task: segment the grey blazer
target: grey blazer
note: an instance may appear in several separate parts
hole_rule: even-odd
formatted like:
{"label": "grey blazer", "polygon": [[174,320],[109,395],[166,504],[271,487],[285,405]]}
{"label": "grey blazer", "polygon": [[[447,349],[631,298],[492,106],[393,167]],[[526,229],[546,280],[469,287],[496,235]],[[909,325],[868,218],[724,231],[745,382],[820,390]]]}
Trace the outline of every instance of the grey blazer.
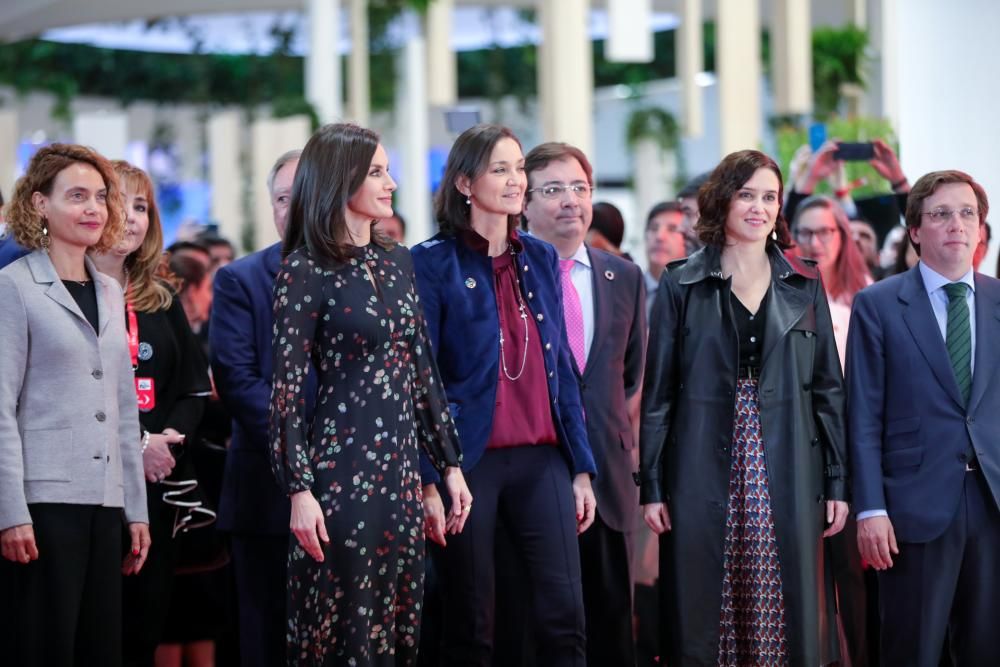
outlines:
{"label": "grey blazer", "polygon": [[95,282],[100,330],[96,334],[59,278],[46,251],[36,251],[0,270],[0,530],[32,522],[28,505],[42,502],[124,507],[126,522],[148,522],[136,394],[126,336],[123,295],[120,286],[111,278],[100,273],[88,258],[87,271]]}

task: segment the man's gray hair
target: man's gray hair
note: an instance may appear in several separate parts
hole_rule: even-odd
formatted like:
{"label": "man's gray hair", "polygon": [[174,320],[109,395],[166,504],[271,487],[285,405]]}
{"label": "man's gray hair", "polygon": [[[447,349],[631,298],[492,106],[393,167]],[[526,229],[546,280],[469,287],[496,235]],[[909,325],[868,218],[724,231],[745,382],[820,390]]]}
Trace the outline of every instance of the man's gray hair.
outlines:
{"label": "man's gray hair", "polygon": [[273,196],[273,183],[276,176],[283,166],[292,161],[297,160],[301,157],[302,149],[294,149],[286,152],[279,157],[274,164],[268,174],[267,179],[267,186],[269,194]]}

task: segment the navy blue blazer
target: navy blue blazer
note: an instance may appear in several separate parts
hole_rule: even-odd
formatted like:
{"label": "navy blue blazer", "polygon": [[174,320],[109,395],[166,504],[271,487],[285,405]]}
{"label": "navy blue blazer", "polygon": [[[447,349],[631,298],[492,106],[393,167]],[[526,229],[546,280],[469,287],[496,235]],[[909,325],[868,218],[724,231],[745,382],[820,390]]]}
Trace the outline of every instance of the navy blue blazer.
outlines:
{"label": "navy blue blazer", "polygon": [[7,266],[23,256],[27,255],[29,251],[15,242],[11,236],[0,237],[0,268]]}
{"label": "navy blue blazer", "polygon": [[1000,500],[1000,346],[1000,281],[975,273],[976,348],[973,381],[968,405],[964,405],[918,265],[905,273],[885,279],[859,292],[854,299],[849,331],[846,366],[849,444],[853,478],[854,511],[886,509],[898,540],[915,543],[931,541],[943,533],[956,514],[963,487],[966,461],[974,451],[995,499]]}
{"label": "navy blue blazer", "polygon": [[271,393],[272,359],[273,288],[281,259],[281,244],[279,243],[220,268],[216,274],[210,328],[211,364],[217,392],[233,419],[232,439],[228,450],[218,513],[218,526],[224,530],[263,535],[287,535],[289,528],[290,502],[273,477],[269,458],[268,423]]}
{"label": "navy blue blazer", "polygon": [[[416,280],[430,339],[462,447],[464,470],[471,470],[483,456],[492,428],[499,364],[499,324],[493,284],[492,259],[473,249],[453,235],[440,233],[412,249]],[[518,237],[523,246],[515,261],[527,307],[535,318],[542,345],[554,423],[561,448],[573,474],[586,473],[596,477],[596,468],[584,425],[580,393],[564,328],[558,257],[552,245],[527,235]],[[422,454],[421,473],[425,484],[440,479],[429,461]]]}

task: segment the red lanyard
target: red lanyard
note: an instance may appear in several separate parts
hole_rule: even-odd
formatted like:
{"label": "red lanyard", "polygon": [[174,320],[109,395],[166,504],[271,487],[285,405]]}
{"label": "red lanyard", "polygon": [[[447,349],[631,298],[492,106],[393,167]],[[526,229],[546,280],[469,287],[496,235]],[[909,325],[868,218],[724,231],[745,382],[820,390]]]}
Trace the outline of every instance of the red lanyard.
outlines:
{"label": "red lanyard", "polygon": [[126,309],[128,329],[127,335],[130,355],[133,371],[138,369],[139,336],[137,319],[131,299],[126,299]]}

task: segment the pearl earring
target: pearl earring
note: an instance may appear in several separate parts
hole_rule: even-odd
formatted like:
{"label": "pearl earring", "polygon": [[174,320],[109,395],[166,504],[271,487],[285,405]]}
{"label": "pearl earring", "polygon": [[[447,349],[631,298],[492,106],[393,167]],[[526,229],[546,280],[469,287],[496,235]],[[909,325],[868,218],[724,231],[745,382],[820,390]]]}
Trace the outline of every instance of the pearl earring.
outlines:
{"label": "pearl earring", "polygon": [[471,206],[471,197],[469,196],[467,196],[465,203],[470,206]]}

